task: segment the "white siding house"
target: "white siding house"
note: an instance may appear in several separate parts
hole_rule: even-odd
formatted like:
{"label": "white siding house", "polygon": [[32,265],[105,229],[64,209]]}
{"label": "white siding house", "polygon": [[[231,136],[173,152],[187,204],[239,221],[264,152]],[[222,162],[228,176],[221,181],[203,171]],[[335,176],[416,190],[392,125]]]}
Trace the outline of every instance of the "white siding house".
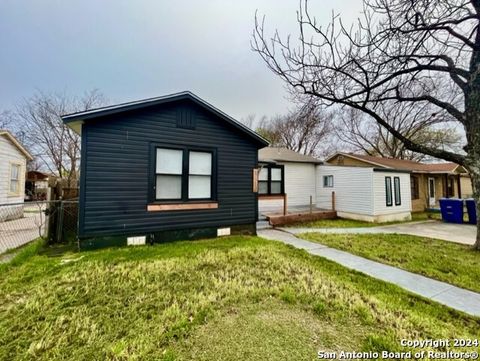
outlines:
{"label": "white siding house", "polygon": [[[352,218],[354,214],[360,217],[374,214],[372,179],[373,181],[373,170],[370,168],[360,168],[322,165],[317,168],[317,207],[327,209],[331,209],[332,205],[332,192],[335,192],[335,207],[340,217]],[[332,181],[331,185],[324,184],[324,177],[332,177]]]}
{"label": "white siding house", "polygon": [[322,165],[317,167],[317,207],[330,209],[332,204],[332,192],[335,192],[335,209],[339,217],[376,222],[384,222],[411,219],[410,174],[402,171],[383,171],[370,167],[338,166]]}
{"label": "white siding house", "polygon": [[314,208],[327,210],[336,209],[338,217],[362,220],[373,222],[385,222],[411,219],[411,212],[412,208],[411,199],[410,172],[402,170],[385,169],[374,166],[368,167],[323,164],[318,159],[300,154],[284,148],[269,148],[259,150],[259,164],[261,168],[259,175],[259,214],[281,213],[286,196],[289,211],[307,211],[311,201]]}
{"label": "white siding house", "polygon": [[[24,199],[25,180],[26,164],[27,160],[31,160],[32,156],[25,149],[9,132],[0,130],[0,204],[12,204],[23,203]],[[12,219],[18,217],[14,206],[8,208],[3,207],[0,213],[0,221],[8,219]],[[23,215],[22,207],[20,206],[17,211]]]}
{"label": "white siding house", "polygon": [[259,177],[260,185],[263,181],[265,186],[268,181],[276,182],[270,170],[270,179],[268,176],[268,169],[282,169],[283,183],[283,189],[279,192],[275,189],[260,186],[259,190],[259,211],[261,214],[265,213],[280,212],[283,208],[283,198],[274,196],[286,194],[289,208],[302,207],[309,206],[311,197],[313,206],[315,206],[316,198],[316,166],[321,163],[318,159],[310,156],[300,154],[284,148],[279,148],[270,147],[259,150],[259,161],[261,169]]}

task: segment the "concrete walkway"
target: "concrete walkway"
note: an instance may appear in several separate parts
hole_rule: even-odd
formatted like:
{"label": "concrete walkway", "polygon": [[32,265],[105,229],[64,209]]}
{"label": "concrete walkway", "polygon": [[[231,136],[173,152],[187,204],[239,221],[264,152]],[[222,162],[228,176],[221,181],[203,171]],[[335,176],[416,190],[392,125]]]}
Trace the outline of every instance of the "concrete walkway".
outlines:
{"label": "concrete walkway", "polygon": [[294,235],[283,231],[272,229],[261,229],[256,232],[261,237],[282,242],[304,250],[311,254],[323,257],[340,264],[346,267],[363,273],[378,279],[395,284],[411,292],[440,303],[460,311],[476,316],[480,316],[480,294],[425,277],[423,276],[370,260],[342,251],[338,250],[316,243],[300,239]]}
{"label": "concrete walkway", "polygon": [[377,234],[381,233],[398,234],[407,234],[417,236],[439,239],[469,245],[474,245],[476,238],[476,227],[473,225],[445,223],[438,221],[431,220],[429,221],[413,222],[390,225],[386,226],[370,227],[348,228],[278,228],[284,231],[295,234],[307,233],[311,232],[320,233],[353,234]]}

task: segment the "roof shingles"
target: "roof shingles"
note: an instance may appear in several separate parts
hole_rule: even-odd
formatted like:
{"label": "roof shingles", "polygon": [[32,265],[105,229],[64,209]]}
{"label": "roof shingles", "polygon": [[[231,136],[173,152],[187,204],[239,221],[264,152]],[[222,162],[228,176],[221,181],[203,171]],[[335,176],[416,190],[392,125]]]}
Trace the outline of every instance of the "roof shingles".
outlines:
{"label": "roof shingles", "polygon": [[291,150],[286,148],[276,147],[267,147],[259,150],[259,161],[270,162],[272,161],[277,162],[290,162],[311,163],[318,164],[322,163],[320,160],[312,156],[302,154]]}
{"label": "roof shingles", "polygon": [[[346,153],[338,153],[335,155],[341,155],[346,156],[365,161],[366,162],[387,168],[400,170],[404,170],[414,172],[427,172],[438,173],[442,172],[447,173],[453,173],[459,166],[458,164],[450,162],[440,163],[422,163],[414,161],[391,158],[379,157],[358,154]],[[330,161],[334,156],[329,159]]]}

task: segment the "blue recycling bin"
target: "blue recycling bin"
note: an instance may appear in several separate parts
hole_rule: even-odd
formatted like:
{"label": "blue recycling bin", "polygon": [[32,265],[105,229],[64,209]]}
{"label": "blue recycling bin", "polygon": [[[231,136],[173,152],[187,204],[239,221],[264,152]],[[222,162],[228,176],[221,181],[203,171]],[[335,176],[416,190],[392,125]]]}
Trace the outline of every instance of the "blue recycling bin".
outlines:
{"label": "blue recycling bin", "polygon": [[442,217],[443,221],[453,223],[463,223],[463,200],[459,199],[449,199],[443,198],[439,200],[440,205]]}
{"label": "blue recycling bin", "polygon": [[465,201],[467,209],[468,215],[468,223],[471,224],[477,224],[477,218],[475,200],[473,199],[466,199]]}

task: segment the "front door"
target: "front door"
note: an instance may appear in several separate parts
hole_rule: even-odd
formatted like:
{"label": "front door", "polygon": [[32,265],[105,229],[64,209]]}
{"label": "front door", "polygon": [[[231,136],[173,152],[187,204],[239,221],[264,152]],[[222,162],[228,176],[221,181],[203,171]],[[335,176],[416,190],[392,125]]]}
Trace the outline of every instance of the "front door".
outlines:
{"label": "front door", "polygon": [[435,207],[436,201],[435,179],[436,178],[428,178],[428,193],[429,207]]}

